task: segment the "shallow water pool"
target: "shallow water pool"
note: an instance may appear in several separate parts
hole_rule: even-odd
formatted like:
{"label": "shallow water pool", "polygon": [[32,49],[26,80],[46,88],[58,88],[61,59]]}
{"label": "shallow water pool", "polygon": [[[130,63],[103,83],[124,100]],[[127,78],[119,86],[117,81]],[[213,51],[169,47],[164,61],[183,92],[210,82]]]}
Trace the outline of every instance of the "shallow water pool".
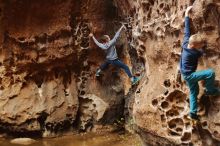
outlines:
{"label": "shallow water pool", "polygon": [[[141,146],[141,143],[139,139],[136,135],[126,134],[118,135],[120,134],[104,134],[100,135],[90,134],[86,133],[88,134],[79,134],[75,135],[67,136],[52,138],[46,138],[38,140],[37,139],[35,143],[28,145],[31,146]],[[10,140],[1,139],[0,142],[0,146],[22,146],[18,144],[14,144],[10,143]]]}

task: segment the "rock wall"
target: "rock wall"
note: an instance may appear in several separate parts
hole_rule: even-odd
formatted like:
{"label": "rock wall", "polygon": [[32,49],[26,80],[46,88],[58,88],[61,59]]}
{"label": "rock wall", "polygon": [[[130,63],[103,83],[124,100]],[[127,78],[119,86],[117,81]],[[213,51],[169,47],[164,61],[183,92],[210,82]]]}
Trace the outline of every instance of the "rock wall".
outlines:
{"label": "rock wall", "polygon": [[184,81],[182,80],[178,70],[180,53],[181,53],[181,45],[183,37],[184,19],[184,12],[186,7],[193,4],[193,11],[191,17],[191,30],[192,34],[196,33],[200,33],[207,41],[206,55],[201,60],[198,69],[213,68],[216,73],[216,86],[219,86],[220,71],[218,67],[220,50],[219,46],[220,30],[220,1],[205,1],[197,0],[187,1],[169,0],[165,1],[161,0],[156,1],[148,0],[138,0],[134,2],[136,9],[134,17],[133,28],[133,33],[134,45],[139,53],[139,56],[143,56],[149,68],[147,70],[147,84],[144,85],[140,84],[138,88],[139,92],[134,94],[135,98],[133,113],[135,123],[137,127],[136,131],[137,131],[145,143],[151,145],[182,145],[186,144],[203,145],[218,145],[219,143],[219,117],[219,97],[205,97],[203,94],[204,87],[201,83],[200,88],[200,94],[198,98],[199,106],[199,113],[201,116],[201,127],[199,129],[193,129],[187,117],[189,110],[189,103],[188,98],[189,92]]}
{"label": "rock wall", "polygon": [[[113,1],[105,0],[101,1],[97,0],[87,0],[83,1],[67,0],[51,0],[47,1],[41,0],[10,0],[0,2],[0,24],[1,28],[0,33],[0,46],[1,50],[0,55],[0,118],[0,132],[18,136],[30,134],[41,136],[49,136],[73,128],[79,129],[85,131],[114,130],[111,125],[123,116],[124,97],[130,87],[128,78],[126,77],[125,73],[113,67],[103,73],[105,75],[98,79],[95,78],[95,71],[104,60],[105,56],[102,50],[96,47],[96,45],[88,38],[91,29],[98,39],[104,34],[110,34],[112,37],[119,27],[121,19],[118,11]],[[122,33],[121,38],[117,46],[120,50],[119,55],[122,60],[130,65],[130,56],[127,50],[128,48],[126,34]]]}
{"label": "rock wall", "polygon": [[[203,145],[217,145],[219,140],[219,97],[204,97],[203,92],[203,84],[200,84],[199,107],[199,113],[201,117],[201,128],[193,130],[187,115],[189,111],[188,90],[178,71],[178,66],[183,35],[184,21],[184,12],[187,6],[193,4],[193,11],[191,17],[191,33],[200,33],[207,41],[206,56],[202,59],[198,69],[214,68],[216,73],[216,83],[218,87],[220,70],[218,68],[220,47],[220,2],[216,0],[188,0],[184,1],[176,0],[83,0],[50,0],[46,1],[40,0],[12,0],[6,1],[2,0],[0,4],[0,49],[0,84],[0,129],[1,133],[13,134],[20,133],[31,133],[45,136],[74,127],[86,131],[97,131],[101,129],[109,129],[107,125],[111,125],[125,114],[128,125],[132,118],[137,131],[146,145],[182,145],[186,144]],[[124,72],[112,66],[106,71],[102,77],[97,79],[94,75],[97,68],[104,60],[104,53],[87,37],[92,31],[98,39],[104,34],[108,34],[112,37],[122,23],[127,26],[127,30],[123,31],[117,45],[119,56],[130,67],[134,74],[144,76],[138,85],[131,87],[128,79]]]}

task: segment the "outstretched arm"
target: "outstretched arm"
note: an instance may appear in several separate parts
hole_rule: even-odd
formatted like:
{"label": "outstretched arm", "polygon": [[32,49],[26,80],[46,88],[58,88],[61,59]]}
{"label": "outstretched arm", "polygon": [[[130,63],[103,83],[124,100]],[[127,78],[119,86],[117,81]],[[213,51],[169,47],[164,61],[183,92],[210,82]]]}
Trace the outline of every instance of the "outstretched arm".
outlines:
{"label": "outstretched arm", "polygon": [[185,24],[184,33],[184,37],[182,47],[185,48],[186,48],[189,42],[190,34],[190,24],[189,13],[192,8],[192,6],[190,6],[186,9],[185,16]]}
{"label": "outstretched arm", "polygon": [[109,47],[115,44],[117,40],[120,35],[121,32],[124,27],[125,29],[125,26],[123,24],[119,30],[118,30],[113,38],[108,44]]}
{"label": "outstretched arm", "polygon": [[93,36],[95,35],[91,34],[88,36],[92,37],[92,38],[97,46],[103,49],[107,49],[106,45],[103,44],[97,41],[97,39]]}

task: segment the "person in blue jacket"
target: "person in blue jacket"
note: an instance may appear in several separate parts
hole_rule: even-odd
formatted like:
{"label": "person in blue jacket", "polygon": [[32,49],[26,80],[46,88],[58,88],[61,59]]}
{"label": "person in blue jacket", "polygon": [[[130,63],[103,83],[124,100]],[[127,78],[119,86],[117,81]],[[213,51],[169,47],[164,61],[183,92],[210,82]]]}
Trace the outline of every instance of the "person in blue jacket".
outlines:
{"label": "person in blue jacket", "polygon": [[197,97],[199,93],[199,88],[198,81],[203,80],[205,81],[205,90],[207,95],[211,95],[218,96],[220,95],[220,91],[219,89],[214,87],[215,75],[215,73],[213,69],[202,70],[200,71],[196,71],[198,63],[198,60],[203,54],[202,48],[206,45],[204,39],[202,39],[201,35],[197,34],[191,35],[190,32],[190,22],[189,13],[193,6],[189,6],[186,10],[185,15],[185,22],[184,37],[182,45],[182,52],[180,62],[180,69],[181,73],[189,88],[190,92],[189,102],[190,104],[190,112],[189,117],[193,120],[198,120],[197,110],[198,108],[197,101]]}
{"label": "person in blue jacket", "polygon": [[97,77],[100,76],[101,71],[102,71],[108,68],[109,65],[111,64],[123,69],[126,73],[130,79],[132,84],[133,85],[137,83],[140,79],[140,78],[133,76],[128,66],[121,61],[118,57],[115,45],[117,40],[118,39],[123,28],[125,28],[125,26],[123,24],[118,31],[116,33],[112,40],[110,38],[108,35],[104,35],[103,38],[104,43],[101,43],[97,41],[97,40],[92,33],[88,36],[92,37],[92,38],[97,46],[106,51],[106,60],[97,70],[96,75]]}

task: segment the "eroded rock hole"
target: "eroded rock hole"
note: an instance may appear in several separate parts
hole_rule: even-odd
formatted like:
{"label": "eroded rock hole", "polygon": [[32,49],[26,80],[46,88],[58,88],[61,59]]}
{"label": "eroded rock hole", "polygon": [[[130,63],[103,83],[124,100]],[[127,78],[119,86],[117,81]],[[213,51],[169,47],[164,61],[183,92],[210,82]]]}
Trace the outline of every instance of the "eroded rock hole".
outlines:
{"label": "eroded rock hole", "polygon": [[174,98],[172,97],[170,97],[168,98],[169,102],[173,102],[174,100]]}
{"label": "eroded rock hole", "polygon": [[150,5],[149,3],[145,2],[143,2],[142,5],[144,12],[145,12],[149,11]]}
{"label": "eroded rock hole", "polygon": [[25,41],[25,38],[23,37],[19,37],[18,40],[21,41]]}
{"label": "eroded rock hole", "polygon": [[164,7],[164,3],[161,3],[159,6],[160,10],[161,9]]}
{"label": "eroded rock hole", "polygon": [[214,136],[219,136],[219,135],[218,131],[214,131]]}
{"label": "eroded rock hole", "polygon": [[161,107],[164,109],[167,109],[169,107],[169,103],[166,101],[165,101],[161,103]]}
{"label": "eroded rock hole", "polygon": [[181,128],[176,128],[176,130],[179,134],[180,133],[184,130]]}
{"label": "eroded rock hole", "polygon": [[176,123],[175,122],[171,122],[167,125],[169,125],[169,128],[173,129],[176,128]]}
{"label": "eroded rock hole", "polygon": [[172,130],[180,135],[182,134],[183,130],[184,123],[183,123],[182,119],[178,118],[177,119],[173,119],[170,121],[168,123],[169,128],[172,129]]}
{"label": "eroded rock hole", "polygon": [[152,101],[152,105],[155,106],[159,105],[158,104],[158,100],[157,99],[153,99]]}
{"label": "eroded rock hole", "polygon": [[182,106],[184,106],[186,94],[185,95],[182,91],[176,90],[172,92],[167,96],[167,101],[172,102],[172,103],[175,102],[176,104],[176,102]]}
{"label": "eroded rock hole", "polygon": [[167,110],[166,115],[167,117],[171,117],[178,116],[179,115],[179,111],[175,109],[172,109],[168,111]]}
{"label": "eroded rock hole", "polygon": [[191,139],[191,133],[187,132],[185,132],[181,138],[182,141],[190,141]]}
{"label": "eroded rock hole", "polygon": [[38,42],[44,44],[46,44],[47,40],[47,34],[45,33],[44,33],[40,34],[40,35],[35,37],[37,43]]}
{"label": "eroded rock hole", "polygon": [[41,73],[37,76],[34,78],[34,80],[36,84],[38,87],[39,88],[41,88],[42,83],[43,85],[44,79],[43,73],[44,74],[43,72]]}
{"label": "eroded rock hole", "polygon": [[171,131],[169,131],[169,134],[172,136],[180,136],[177,132]]}
{"label": "eroded rock hole", "polygon": [[169,91],[170,90],[166,90],[164,93],[164,95],[168,95]]}
{"label": "eroded rock hole", "polygon": [[161,115],[161,120],[162,122],[166,122],[166,120],[165,115]]}
{"label": "eroded rock hole", "polygon": [[183,10],[183,6],[181,4],[180,8],[181,12]]}
{"label": "eroded rock hole", "polygon": [[149,3],[152,5],[154,5],[154,0],[149,0]]}
{"label": "eroded rock hole", "polygon": [[202,122],[202,127],[207,127],[208,125],[207,121],[203,121],[205,122]]}
{"label": "eroded rock hole", "polygon": [[194,0],[190,0],[190,5],[194,5],[192,4],[196,1]]}
{"label": "eroded rock hole", "polygon": [[171,86],[170,79],[168,79],[163,82],[163,83],[165,87],[170,87]]}
{"label": "eroded rock hole", "polygon": [[81,84],[80,87],[80,89],[85,89],[85,85],[83,84]]}
{"label": "eroded rock hole", "polygon": [[80,91],[80,95],[85,95],[85,91]]}

